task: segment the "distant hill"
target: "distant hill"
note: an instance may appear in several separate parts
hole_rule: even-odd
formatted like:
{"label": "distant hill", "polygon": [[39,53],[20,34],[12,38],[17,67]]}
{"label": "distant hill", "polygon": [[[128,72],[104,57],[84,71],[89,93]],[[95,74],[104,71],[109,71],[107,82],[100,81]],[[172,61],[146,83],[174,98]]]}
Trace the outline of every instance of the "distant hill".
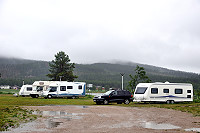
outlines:
{"label": "distant hill", "polygon": [[[91,83],[95,85],[99,85],[103,86],[107,88],[114,87],[119,88],[121,85],[121,77],[120,72],[125,73],[124,80],[126,86],[129,80],[129,74],[134,75],[134,70],[137,65],[144,67],[147,74],[153,82],[163,82],[167,81],[172,82],[188,82],[193,84],[195,88],[200,88],[200,77],[198,74],[172,70],[164,68],[141,64],[129,62],[116,62],[114,63],[105,63],[83,64],[76,64],[74,72],[78,77],[77,81],[84,81],[87,83]],[[25,82],[30,84],[37,80],[50,80],[46,76],[49,72],[49,62],[45,61],[26,60],[22,59],[0,58],[0,73],[2,74],[2,78],[0,80],[0,85],[6,84],[13,85],[22,85],[22,80],[25,80]]]}

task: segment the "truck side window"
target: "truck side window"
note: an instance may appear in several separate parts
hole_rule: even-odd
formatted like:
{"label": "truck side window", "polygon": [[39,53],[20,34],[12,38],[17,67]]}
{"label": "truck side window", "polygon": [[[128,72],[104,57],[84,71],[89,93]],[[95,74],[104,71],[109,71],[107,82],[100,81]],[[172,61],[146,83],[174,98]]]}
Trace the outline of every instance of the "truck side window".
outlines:
{"label": "truck side window", "polygon": [[73,89],[73,86],[67,86],[67,89]]}
{"label": "truck side window", "polygon": [[114,95],[117,95],[117,91],[115,91],[111,93]]}
{"label": "truck side window", "polygon": [[66,91],[66,86],[60,86],[60,91]]}
{"label": "truck side window", "polygon": [[79,84],[78,89],[82,89],[82,85],[80,85]]}
{"label": "truck side window", "polygon": [[50,91],[48,92],[56,92],[57,91],[57,87],[51,87]]}
{"label": "truck side window", "polygon": [[158,94],[158,88],[151,88],[151,94]]}
{"label": "truck side window", "polygon": [[169,93],[169,89],[163,89],[163,93]]}
{"label": "truck side window", "polygon": [[175,94],[183,94],[183,90],[181,89],[175,89]]}
{"label": "truck side window", "polygon": [[32,91],[32,87],[27,87],[27,91]]}
{"label": "truck side window", "polygon": [[123,95],[123,92],[121,91],[117,91],[118,96],[119,95]]}

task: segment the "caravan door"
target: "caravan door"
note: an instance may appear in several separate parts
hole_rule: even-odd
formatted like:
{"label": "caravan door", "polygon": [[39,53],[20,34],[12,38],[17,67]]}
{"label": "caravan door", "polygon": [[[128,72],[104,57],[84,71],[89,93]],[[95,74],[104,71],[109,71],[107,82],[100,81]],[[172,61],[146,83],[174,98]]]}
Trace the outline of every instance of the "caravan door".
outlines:
{"label": "caravan door", "polygon": [[51,95],[53,97],[58,97],[58,87],[52,87],[51,85],[48,95]]}

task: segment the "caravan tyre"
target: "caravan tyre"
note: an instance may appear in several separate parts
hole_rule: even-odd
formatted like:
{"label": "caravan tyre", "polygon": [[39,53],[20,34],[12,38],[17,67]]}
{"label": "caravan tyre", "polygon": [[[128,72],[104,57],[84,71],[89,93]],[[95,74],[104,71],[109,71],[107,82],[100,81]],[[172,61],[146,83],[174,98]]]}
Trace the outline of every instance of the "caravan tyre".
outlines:
{"label": "caravan tyre", "polygon": [[166,103],[169,104],[170,104],[170,100],[167,100]]}
{"label": "caravan tyre", "polygon": [[173,99],[171,102],[171,104],[174,104],[175,103]]}
{"label": "caravan tyre", "polygon": [[50,99],[53,97],[50,95],[47,96],[49,100]]}
{"label": "caravan tyre", "polygon": [[36,95],[35,94],[35,98],[38,98],[40,96]]}
{"label": "caravan tyre", "polygon": [[77,97],[73,96],[72,95],[72,99],[75,99]]}

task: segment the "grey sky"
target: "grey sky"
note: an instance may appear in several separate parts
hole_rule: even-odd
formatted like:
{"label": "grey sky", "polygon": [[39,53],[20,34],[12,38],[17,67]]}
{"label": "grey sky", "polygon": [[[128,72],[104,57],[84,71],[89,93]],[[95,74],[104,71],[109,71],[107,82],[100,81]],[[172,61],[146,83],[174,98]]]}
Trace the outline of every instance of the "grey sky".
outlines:
{"label": "grey sky", "polygon": [[64,51],[69,55],[72,62],[81,63],[107,62],[111,60],[122,60],[164,67],[171,69],[200,73],[200,65],[199,61],[200,53],[200,0],[111,0],[28,0],[0,0],[0,56],[5,56],[39,60],[52,60],[57,52]]}

